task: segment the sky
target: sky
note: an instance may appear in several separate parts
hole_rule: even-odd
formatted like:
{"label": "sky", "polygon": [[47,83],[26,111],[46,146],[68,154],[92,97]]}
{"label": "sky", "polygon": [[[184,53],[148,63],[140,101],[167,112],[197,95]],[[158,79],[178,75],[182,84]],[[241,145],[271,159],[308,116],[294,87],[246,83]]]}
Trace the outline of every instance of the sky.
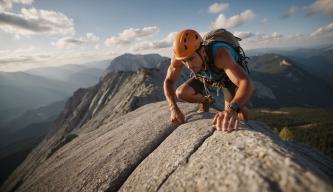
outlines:
{"label": "sky", "polygon": [[157,0],[118,0],[4,0],[0,0],[0,71],[10,72],[15,71],[23,71],[31,68],[69,64],[77,64],[102,60],[108,60],[125,53],[141,54],[156,53],[170,57],[172,53],[172,42],[176,33],[187,28],[195,29],[202,35],[211,30],[219,28],[225,28],[243,40],[239,43],[246,50],[260,48],[282,48],[315,46],[327,43],[333,44],[333,0],[282,0],[276,1],[254,0],[234,0],[230,1],[196,0],[189,1],[171,0],[167,1]]}

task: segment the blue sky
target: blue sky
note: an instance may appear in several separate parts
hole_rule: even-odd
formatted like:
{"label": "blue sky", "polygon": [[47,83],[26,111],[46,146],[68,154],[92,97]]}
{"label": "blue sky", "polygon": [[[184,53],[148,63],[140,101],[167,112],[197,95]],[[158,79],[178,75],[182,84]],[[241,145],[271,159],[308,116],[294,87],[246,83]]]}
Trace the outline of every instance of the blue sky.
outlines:
{"label": "blue sky", "polygon": [[211,29],[223,27],[243,38],[241,44],[245,49],[279,47],[301,47],[321,44],[327,42],[332,42],[333,22],[333,0],[306,0],[288,1],[284,0],[274,1],[253,0],[249,1],[240,0],[226,1],[169,1],[153,0],[129,1],[125,0],[119,1],[59,0],[55,1],[47,0],[0,0],[0,71],[12,71],[23,70],[35,67],[73,63],[80,63],[106,59],[110,59],[125,52],[138,53],[157,53],[167,56],[171,55],[172,40],[176,32],[185,28],[193,28],[203,34]]}

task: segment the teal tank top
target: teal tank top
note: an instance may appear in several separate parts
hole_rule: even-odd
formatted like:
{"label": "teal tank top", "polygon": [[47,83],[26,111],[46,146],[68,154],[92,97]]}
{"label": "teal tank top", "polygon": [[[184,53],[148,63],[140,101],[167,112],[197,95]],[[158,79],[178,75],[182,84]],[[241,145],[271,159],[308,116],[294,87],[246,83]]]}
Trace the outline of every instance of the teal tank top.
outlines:
{"label": "teal tank top", "polygon": [[[238,61],[238,55],[234,48],[227,44],[222,42],[217,42],[212,45],[212,46],[213,57],[215,57],[217,50],[219,47],[223,47],[227,49],[229,52],[229,53],[235,61]],[[219,80],[219,76],[210,70],[206,71],[203,71],[199,72],[199,74],[208,78],[212,80]]]}

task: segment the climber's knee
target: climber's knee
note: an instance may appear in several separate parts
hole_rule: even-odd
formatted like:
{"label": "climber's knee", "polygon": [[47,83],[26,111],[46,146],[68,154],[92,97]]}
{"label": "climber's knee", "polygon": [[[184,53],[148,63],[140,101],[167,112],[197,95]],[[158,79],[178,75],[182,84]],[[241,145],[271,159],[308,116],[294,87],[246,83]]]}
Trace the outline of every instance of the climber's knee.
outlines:
{"label": "climber's knee", "polygon": [[177,98],[181,99],[183,97],[184,93],[184,88],[183,90],[182,86],[179,86],[176,90],[176,92],[175,93]]}
{"label": "climber's knee", "polygon": [[182,85],[177,88],[175,93],[177,98],[184,100],[185,100],[191,95],[195,94],[195,92],[192,87],[191,87],[186,84],[184,84]]}

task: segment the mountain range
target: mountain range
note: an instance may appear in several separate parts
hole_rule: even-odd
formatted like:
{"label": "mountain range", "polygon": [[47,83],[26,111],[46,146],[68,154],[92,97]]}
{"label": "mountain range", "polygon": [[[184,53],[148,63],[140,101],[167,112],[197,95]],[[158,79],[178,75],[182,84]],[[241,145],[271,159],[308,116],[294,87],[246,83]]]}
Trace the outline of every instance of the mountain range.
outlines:
{"label": "mountain range", "polygon": [[319,107],[328,108],[333,107],[333,87],[326,81],[303,69],[303,65],[294,60],[282,55],[274,54],[263,54],[265,55],[251,57],[250,61],[248,65],[251,71],[250,77],[254,80],[256,87],[255,97],[251,100],[254,107],[283,107],[292,106],[315,107]]}

